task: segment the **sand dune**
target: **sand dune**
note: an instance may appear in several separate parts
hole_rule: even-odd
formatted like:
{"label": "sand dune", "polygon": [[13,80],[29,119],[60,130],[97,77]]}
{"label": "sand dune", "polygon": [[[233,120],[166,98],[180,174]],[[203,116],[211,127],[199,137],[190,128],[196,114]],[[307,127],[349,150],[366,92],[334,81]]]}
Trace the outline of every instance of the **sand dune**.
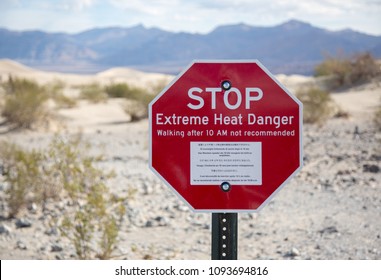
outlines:
{"label": "sand dune", "polygon": [[34,69],[17,62],[9,59],[1,59],[0,62],[0,73],[1,75],[5,74],[22,73],[29,73],[36,72],[38,71]]}
{"label": "sand dune", "polygon": [[132,69],[128,68],[123,68],[119,67],[117,68],[112,68],[102,72],[96,74],[96,78],[113,82],[120,80],[121,81],[128,79],[128,82],[138,85],[143,84],[151,83],[155,81],[160,81],[167,82],[174,77],[170,75],[161,74],[157,73],[146,73]]}
{"label": "sand dune", "polygon": [[69,86],[75,86],[94,83],[104,84],[117,83],[128,83],[128,84],[144,88],[151,86],[155,83],[167,83],[174,77],[170,75],[154,73],[146,73],[127,68],[113,68],[94,75],[71,74],[55,72],[50,72],[37,70],[8,59],[0,60],[0,79],[4,81],[10,76],[24,78],[34,80],[41,84],[45,84],[60,80]]}

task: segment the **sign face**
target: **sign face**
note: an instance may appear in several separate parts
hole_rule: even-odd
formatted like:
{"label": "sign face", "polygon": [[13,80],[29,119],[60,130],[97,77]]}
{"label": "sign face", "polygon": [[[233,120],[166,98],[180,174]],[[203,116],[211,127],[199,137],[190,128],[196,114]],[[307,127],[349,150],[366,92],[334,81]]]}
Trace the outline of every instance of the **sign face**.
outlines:
{"label": "sign face", "polygon": [[149,105],[150,135],[150,168],[183,199],[195,210],[211,212],[225,212],[256,211],[265,205],[285,183],[299,171],[302,165],[302,104],[280,84],[260,62],[255,61],[195,61],[172,81]]}

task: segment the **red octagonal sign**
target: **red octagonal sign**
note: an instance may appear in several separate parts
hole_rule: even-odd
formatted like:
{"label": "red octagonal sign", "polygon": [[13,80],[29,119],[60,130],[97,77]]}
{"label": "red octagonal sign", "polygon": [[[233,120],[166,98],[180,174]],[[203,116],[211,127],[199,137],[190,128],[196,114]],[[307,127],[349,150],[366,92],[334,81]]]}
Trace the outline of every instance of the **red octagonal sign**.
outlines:
{"label": "red octagonal sign", "polygon": [[280,84],[262,64],[256,61],[196,61],[180,74],[151,102],[149,114],[150,124],[150,168],[168,185],[195,210],[214,212],[256,211],[266,204],[285,183],[298,172],[302,165],[302,104]]}

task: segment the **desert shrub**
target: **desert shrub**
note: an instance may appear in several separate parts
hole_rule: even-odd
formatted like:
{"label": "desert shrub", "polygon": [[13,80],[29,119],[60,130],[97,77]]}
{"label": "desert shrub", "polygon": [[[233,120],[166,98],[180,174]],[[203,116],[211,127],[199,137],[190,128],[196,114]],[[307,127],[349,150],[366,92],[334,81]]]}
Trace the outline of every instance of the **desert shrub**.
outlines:
{"label": "desert shrub", "polygon": [[76,106],[77,104],[76,100],[67,96],[63,93],[65,86],[64,82],[60,80],[56,80],[46,85],[45,88],[47,92],[50,99],[54,101],[54,102],[58,108],[72,108]]}
{"label": "desert shrub", "polygon": [[56,222],[62,236],[68,238],[75,248],[78,258],[82,259],[97,258],[106,259],[111,257],[118,241],[119,228],[126,210],[124,206],[125,198],[121,198],[110,192],[106,184],[107,179],[113,176],[112,172],[107,172],[95,166],[101,157],[88,156],[90,144],[83,140],[81,136],[65,137],[57,135],[51,142],[47,149],[39,151],[28,151],[16,145],[5,142],[1,143],[0,154],[2,161],[4,177],[8,186],[6,190],[8,208],[10,217],[14,217],[29,203],[45,203],[50,199],[61,199],[69,200],[71,207],[62,214],[62,219]]}
{"label": "desert shrub", "polygon": [[[47,154],[50,159],[49,163],[51,168],[56,171],[55,177],[59,177],[61,186],[65,190],[67,195],[74,201],[78,200],[80,193],[86,191],[86,186],[90,186],[96,182],[98,170],[93,166],[97,159],[87,155],[90,145],[85,140],[84,142],[80,133],[69,138],[58,136],[54,137],[48,147]],[[103,175],[103,172],[98,173]]]}
{"label": "desert shrub", "polygon": [[125,104],[123,105],[123,109],[126,114],[130,116],[131,120],[131,122],[135,122],[148,117],[148,105],[145,105],[144,103],[133,100],[126,100]]}
{"label": "desert shrub", "polygon": [[[124,199],[120,199],[110,194],[107,187],[102,182],[89,187],[88,191],[82,194],[81,202],[74,205],[74,211],[65,215],[59,226],[60,231],[62,235],[71,241],[75,248],[77,256],[81,259],[88,259],[92,258],[107,259],[111,258],[117,244],[120,225],[125,209],[123,205]],[[114,207],[119,204],[118,208]]]}
{"label": "desert shrub", "polygon": [[7,123],[17,128],[32,128],[33,125],[42,121],[46,121],[49,115],[49,112],[45,105],[45,104],[49,97],[45,88],[30,80],[9,77],[9,81],[3,84],[5,95],[1,113]]}
{"label": "desert shrub", "polygon": [[56,94],[52,99],[55,103],[58,108],[73,108],[77,106],[77,100],[74,98],[69,97],[63,94],[59,93],[60,94]]}
{"label": "desert shrub", "polygon": [[[87,259],[95,257],[103,259],[110,258],[115,248],[119,231],[119,226],[120,217],[124,215],[125,209],[123,205],[124,199],[120,199],[110,193],[105,183],[106,179],[112,177],[113,173],[107,173],[93,165],[102,157],[91,157],[87,155],[90,147],[89,143],[83,141],[80,135],[69,139],[65,139],[61,137],[56,137],[53,141],[49,153],[50,157],[54,159],[54,164],[55,170],[59,170],[62,181],[62,188],[66,191],[73,203],[73,210],[65,215],[59,227],[62,235],[70,240],[74,246],[78,257],[81,259]],[[94,247],[93,240],[97,240],[98,246]]]}
{"label": "desert shrub", "polygon": [[9,186],[6,190],[7,202],[9,210],[9,216],[12,217],[16,216],[23,208],[33,203],[40,204],[44,207],[49,198],[58,198],[60,191],[60,187],[54,175],[54,171],[44,166],[47,155],[41,151],[33,150],[30,151],[22,148],[16,144],[3,141],[0,145],[0,153],[3,163],[5,181],[8,182]]}
{"label": "desert shrub", "polygon": [[122,83],[118,83],[116,84],[112,84],[105,87],[105,90],[109,97],[116,98],[123,98],[144,102],[148,104],[149,102],[148,100],[152,99],[152,98],[149,93],[145,90],[141,88],[130,86],[128,84]]}
{"label": "desert shrub", "polygon": [[34,151],[28,152],[13,144],[3,141],[0,145],[0,155],[3,160],[4,176],[5,180],[9,183],[9,187],[5,191],[7,198],[7,202],[9,210],[9,216],[12,217],[16,216],[21,209],[26,206],[29,199],[32,203],[32,197],[27,197],[32,194],[36,195],[35,190],[39,191],[39,175],[40,171],[39,168],[41,160],[41,155]]}
{"label": "desert shrub", "polygon": [[377,76],[381,75],[381,70],[380,66],[375,59],[370,53],[364,53],[356,55],[352,61],[352,69],[350,79],[350,85],[371,81],[371,79]]}
{"label": "desert shrub", "polygon": [[328,81],[329,85],[328,86],[329,89],[336,89],[342,87],[351,86],[369,81],[373,78],[381,74],[380,67],[370,53],[362,53],[354,56],[350,58],[344,57],[328,57],[321,63],[315,67],[315,76],[329,76],[330,78]]}
{"label": "desert shrub", "polygon": [[80,97],[83,99],[85,99],[93,103],[105,102],[107,100],[107,96],[102,87],[97,83],[91,83],[93,84],[85,85],[81,86]]}
{"label": "desert shrub", "polygon": [[113,84],[105,87],[106,93],[111,97],[122,97],[128,100],[125,104],[123,109],[127,114],[131,116],[131,121],[136,121],[148,117],[148,105],[152,99],[153,99],[154,95],[143,89],[135,87],[132,87],[124,83],[120,83],[118,84]]}
{"label": "desert shrub", "polygon": [[143,94],[144,90],[140,88],[129,86],[128,84],[124,83],[114,83],[116,84],[112,84],[105,86],[105,90],[109,97],[114,98],[124,98],[131,99],[135,100],[139,98],[139,95]]}
{"label": "desert shrub", "polygon": [[114,98],[123,98],[129,96],[127,95],[131,95],[131,87],[124,83],[115,83],[117,84],[112,84],[105,86],[105,91],[109,97]]}
{"label": "desert shrub", "polygon": [[334,112],[334,108],[333,101],[328,92],[325,91],[318,88],[308,88],[303,90],[302,90],[297,93],[297,97],[303,104],[303,121],[306,123],[311,123],[322,124],[330,117],[331,117]]}

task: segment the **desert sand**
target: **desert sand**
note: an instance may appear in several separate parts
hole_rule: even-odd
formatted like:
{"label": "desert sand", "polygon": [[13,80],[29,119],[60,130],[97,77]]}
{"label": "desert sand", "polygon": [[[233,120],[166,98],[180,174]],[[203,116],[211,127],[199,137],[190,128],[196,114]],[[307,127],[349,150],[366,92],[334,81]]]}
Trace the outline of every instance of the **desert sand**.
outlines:
{"label": "desert sand", "polygon": [[[348,113],[348,118],[331,118],[324,126],[304,125],[304,165],[301,172],[286,185],[267,206],[258,213],[240,213],[238,231],[238,259],[381,259],[381,133],[375,130],[372,124],[373,112],[381,97],[381,83],[374,82],[331,95],[343,111]],[[110,100],[105,103],[93,104],[81,100],[76,108],[56,110],[56,113],[69,134],[82,130],[85,138],[91,142],[95,153],[99,151],[105,156],[101,163],[106,170],[115,170],[116,176],[109,185],[114,192],[127,193],[129,189],[136,189],[136,194],[128,203],[124,223],[120,231],[119,243],[114,255],[119,259],[210,259],[211,235],[211,213],[195,213],[149,170],[148,120],[131,123],[121,107],[121,99]],[[0,259],[76,259],[74,247],[49,224],[49,215],[37,208],[27,210],[22,216],[31,223],[28,227],[16,227],[17,219],[6,219],[4,185],[0,174]],[[118,81],[139,84],[149,84],[162,80],[169,81],[174,77],[158,74],[149,74],[123,68],[113,69],[94,75],[78,75],[41,72],[7,60],[0,63],[0,76],[3,81],[10,75],[32,79],[42,84],[57,80],[64,81],[68,95],[73,86],[95,82],[103,84]],[[22,131],[0,133],[0,139],[15,142],[27,148],[42,148],[51,139],[53,132],[48,130]],[[313,77],[277,75],[278,80],[293,92],[307,83],[315,82]],[[50,215],[59,215],[67,206],[63,200],[49,205]]]}

